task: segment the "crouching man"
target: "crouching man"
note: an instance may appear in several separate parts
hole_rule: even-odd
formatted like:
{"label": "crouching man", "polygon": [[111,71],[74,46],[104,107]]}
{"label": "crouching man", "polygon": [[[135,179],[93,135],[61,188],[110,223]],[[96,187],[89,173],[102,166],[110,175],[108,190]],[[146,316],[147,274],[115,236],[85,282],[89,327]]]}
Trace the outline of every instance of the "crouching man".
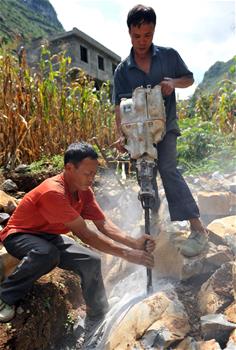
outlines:
{"label": "crouching man", "polygon": [[[129,236],[109,220],[97,203],[91,188],[98,166],[98,156],[90,144],[84,143],[74,143],[69,146],[64,155],[64,171],[60,174],[46,180],[26,195],[19,204],[6,226],[0,233],[0,238],[9,254],[21,260],[14,272],[4,280],[0,286],[0,322],[9,322],[15,315],[15,306],[30,290],[36,280],[56,267],[74,272],[80,276],[83,295],[85,300],[87,313],[85,321],[85,329],[87,335],[93,331],[101,321],[108,309],[108,303],[104,287],[101,271],[101,263],[100,256],[90,249],[78,244],[72,239],[63,234],[71,231],[89,246],[106,253],[123,258],[130,262],[143,265],[151,269],[154,263],[152,253],[155,247],[153,239],[148,234],[136,239]],[[99,232],[92,231],[86,224],[85,219],[93,221]]]}

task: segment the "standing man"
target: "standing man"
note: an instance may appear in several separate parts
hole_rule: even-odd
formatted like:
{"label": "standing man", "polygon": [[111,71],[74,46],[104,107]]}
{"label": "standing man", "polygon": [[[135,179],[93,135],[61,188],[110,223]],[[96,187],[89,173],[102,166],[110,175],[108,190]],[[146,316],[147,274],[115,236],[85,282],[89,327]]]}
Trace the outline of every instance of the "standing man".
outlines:
{"label": "standing man", "polygon": [[[64,158],[64,172],[43,182],[24,197],[14,212],[7,225],[0,233],[0,238],[9,254],[21,260],[14,272],[4,280],[0,286],[0,322],[9,322],[15,315],[15,304],[25,296],[36,280],[56,267],[75,272],[80,276],[83,295],[87,308],[87,315],[85,321],[85,339],[89,340],[95,329],[101,323],[108,308],[108,303],[104,287],[101,271],[101,260],[99,255],[94,251],[79,244],[64,234],[71,231],[89,246],[106,253],[123,258],[130,262],[143,265],[152,269],[154,263],[152,253],[155,247],[153,239],[149,235],[144,235],[137,239],[131,237],[124,233],[108,219],[97,203],[91,188],[98,165],[98,156],[90,144],[84,143],[74,143],[66,150]],[[99,233],[89,228],[86,224],[85,219],[93,221]]]}
{"label": "standing man", "polygon": [[115,72],[113,98],[115,105],[116,120],[119,137],[119,140],[117,148],[122,151],[124,149],[122,143],[124,138],[122,134],[119,103],[120,104],[122,97],[132,97],[132,93],[137,87],[150,85],[152,88],[158,84],[161,86],[166,112],[167,119],[166,124],[166,134],[163,140],[157,144],[158,160],[158,168],[162,181],[168,203],[171,221],[176,221],[189,220],[190,223],[191,233],[189,237],[181,247],[182,254],[188,257],[196,256],[205,250],[207,246],[207,233],[200,220],[199,210],[189,189],[185,181],[180,173],[177,169],[176,140],[180,134],[177,122],[175,88],[185,88],[192,85],[194,81],[192,72],[190,72],[177,51],[171,48],[156,46],[152,43],[156,22],[156,15],[153,8],[141,5],[137,5],[128,12],[127,23],[132,45],[131,51],[128,57],[118,65]]}

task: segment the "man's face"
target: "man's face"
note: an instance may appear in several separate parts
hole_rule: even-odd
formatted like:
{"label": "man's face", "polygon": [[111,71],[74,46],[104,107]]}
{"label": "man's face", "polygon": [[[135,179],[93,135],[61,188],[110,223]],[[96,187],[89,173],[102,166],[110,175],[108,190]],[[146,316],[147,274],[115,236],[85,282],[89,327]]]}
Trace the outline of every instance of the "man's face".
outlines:
{"label": "man's face", "polygon": [[146,56],[149,51],[152,42],[155,29],[155,25],[152,23],[144,23],[139,26],[135,26],[131,25],[129,32],[134,51],[137,56],[142,57]]}
{"label": "man's face", "polygon": [[97,159],[85,158],[77,165],[75,165],[71,163],[67,163],[66,167],[66,171],[68,175],[70,184],[73,188],[75,190],[86,191],[92,184],[93,183],[96,172],[97,172],[98,163]]}

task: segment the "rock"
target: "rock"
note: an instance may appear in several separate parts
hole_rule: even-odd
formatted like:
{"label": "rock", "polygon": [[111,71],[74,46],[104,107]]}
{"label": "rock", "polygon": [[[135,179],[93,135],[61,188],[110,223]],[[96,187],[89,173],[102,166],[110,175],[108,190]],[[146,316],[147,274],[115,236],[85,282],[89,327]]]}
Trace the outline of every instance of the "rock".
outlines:
{"label": "rock", "polygon": [[0,250],[0,281],[4,279],[7,276],[14,270],[16,266],[19,262],[20,261],[9,254],[8,253],[4,247],[3,246]]}
{"label": "rock", "polygon": [[222,349],[217,341],[213,339],[212,340],[206,341],[202,341],[196,342],[196,350],[220,350]]}
{"label": "rock", "polygon": [[17,173],[24,173],[28,171],[30,171],[30,167],[28,165],[24,164],[20,164],[20,165],[16,167],[14,171]]}
{"label": "rock", "polygon": [[205,192],[203,191],[198,193],[198,203],[200,211],[202,215],[224,216],[225,216],[229,215],[230,211],[230,193],[228,192]]}
{"label": "rock", "polygon": [[116,323],[112,329],[108,338],[105,346],[105,350],[123,350],[128,348],[132,349],[132,345],[135,343],[136,339],[140,338],[149,327],[157,320],[158,320],[169,305],[171,301],[163,292],[159,292],[140,302],[134,305],[125,315],[120,321],[120,323],[118,319],[118,324]]}
{"label": "rock", "polygon": [[232,268],[235,263],[231,262],[227,262],[220,267],[201,287],[200,291],[198,294],[199,308],[202,314],[212,314],[221,312],[228,306],[232,303],[234,299],[233,282]]}
{"label": "rock", "polygon": [[189,337],[185,339],[173,350],[221,350],[221,348],[218,342],[217,343],[214,339],[207,341],[195,341],[193,338]]}
{"label": "rock", "polygon": [[208,225],[207,228],[215,234],[222,238],[227,245],[231,248],[235,255],[236,255],[236,215],[232,216],[230,216],[215,220]]}
{"label": "rock", "polygon": [[195,340],[191,337],[188,337],[186,338],[178,344],[178,346],[173,349],[175,350],[196,350],[196,348],[195,344],[196,344]]}
{"label": "rock", "polygon": [[158,346],[162,346],[166,348],[176,341],[183,339],[190,330],[190,326],[188,321],[188,317],[186,313],[182,304],[178,299],[174,292],[172,292],[172,301],[167,308],[163,313],[160,318],[149,327],[142,339],[141,343],[144,345],[148,345],[153,347]]}
{"label": "rock", "polygon": [[0,190],[0,211],[2,211],[9,214],[13,214],[12,213],[15,209],[16,208],[18,203],[16,199],[14,197],[10,196],[4,192],[5,191]]}
{"label": "rock", "polygon": [[208,252],[202,254],[192,258],[186,258],[179,252],[179,246],[186,237],[183,233],[161,231],[160,235],[156,238],[156,248],[154,252],[155,264],[153,271],[153,277],[156,281],[161,277],[173,278],[179,280],[186,280],[200,274],[211,274],[220,266],[225,262],[233,260],[233,256],[229,248],[222,246],[217,246],[210,242]]}
{"label": "rock", "polygon": [[232,333],[230,335],[229,340],[227,344],[227,347],[223,350],[235,350],[236,348],[236,329],[234,329]]}
{"label": "rock", "polygon": [[224,313],[226,317],[229,322],[233,322],[236,323],[236,302],[232,303],[230,306],[229,305],[226,309]]}
{"label": "rock", "polygon": [[234,263],[232,268],[233,280],[233,286],[234,298],[236,301],[236,264]]}
{"label": "rock", "polygon": [[201,325],[202,333],[204,340],[209,340],[214,339],[220,343],[226,343],[232,330],[236,329],[236,324],[234,323],[228,322],[224,315],[220,314],[209,314],[201,317]]}
{"label": "rock", "polygon": [[0,224],[6,222],[10,217],[10,215],[6,213],[0,213]]}
{"label": "rock", "polygon": [[230,191],[236,194],[236,182],[234,182],[230,184],[229,187]]}
{"label": "rock", "polygon": [[7,192],[16,192],[18,189],[17,185],[10,179],[8,179],[4,181],[2,185],[3,190]]}

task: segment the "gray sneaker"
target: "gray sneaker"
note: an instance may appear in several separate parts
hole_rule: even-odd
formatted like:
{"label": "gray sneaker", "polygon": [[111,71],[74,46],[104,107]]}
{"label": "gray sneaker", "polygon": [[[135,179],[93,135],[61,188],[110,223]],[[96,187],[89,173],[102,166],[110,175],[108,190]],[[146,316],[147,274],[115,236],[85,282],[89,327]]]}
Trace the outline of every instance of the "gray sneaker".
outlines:
{"label": "gray sneaker", "polygon": [[7,304],[2,300],[0,298],[0,322],[4,323],[7,322],[11,321],[14,318],[15,314],[15,306],[12,306]]}
{"label": "gray sneaker", "polygon": [[204,252],[208,249],[208,240],[207,235],[200,233],[202,232],[196,231],[191,231],[191,233],[187,239],[181,245],[180,250],[181,254],[187,257],[193,257],[198,255]]}

